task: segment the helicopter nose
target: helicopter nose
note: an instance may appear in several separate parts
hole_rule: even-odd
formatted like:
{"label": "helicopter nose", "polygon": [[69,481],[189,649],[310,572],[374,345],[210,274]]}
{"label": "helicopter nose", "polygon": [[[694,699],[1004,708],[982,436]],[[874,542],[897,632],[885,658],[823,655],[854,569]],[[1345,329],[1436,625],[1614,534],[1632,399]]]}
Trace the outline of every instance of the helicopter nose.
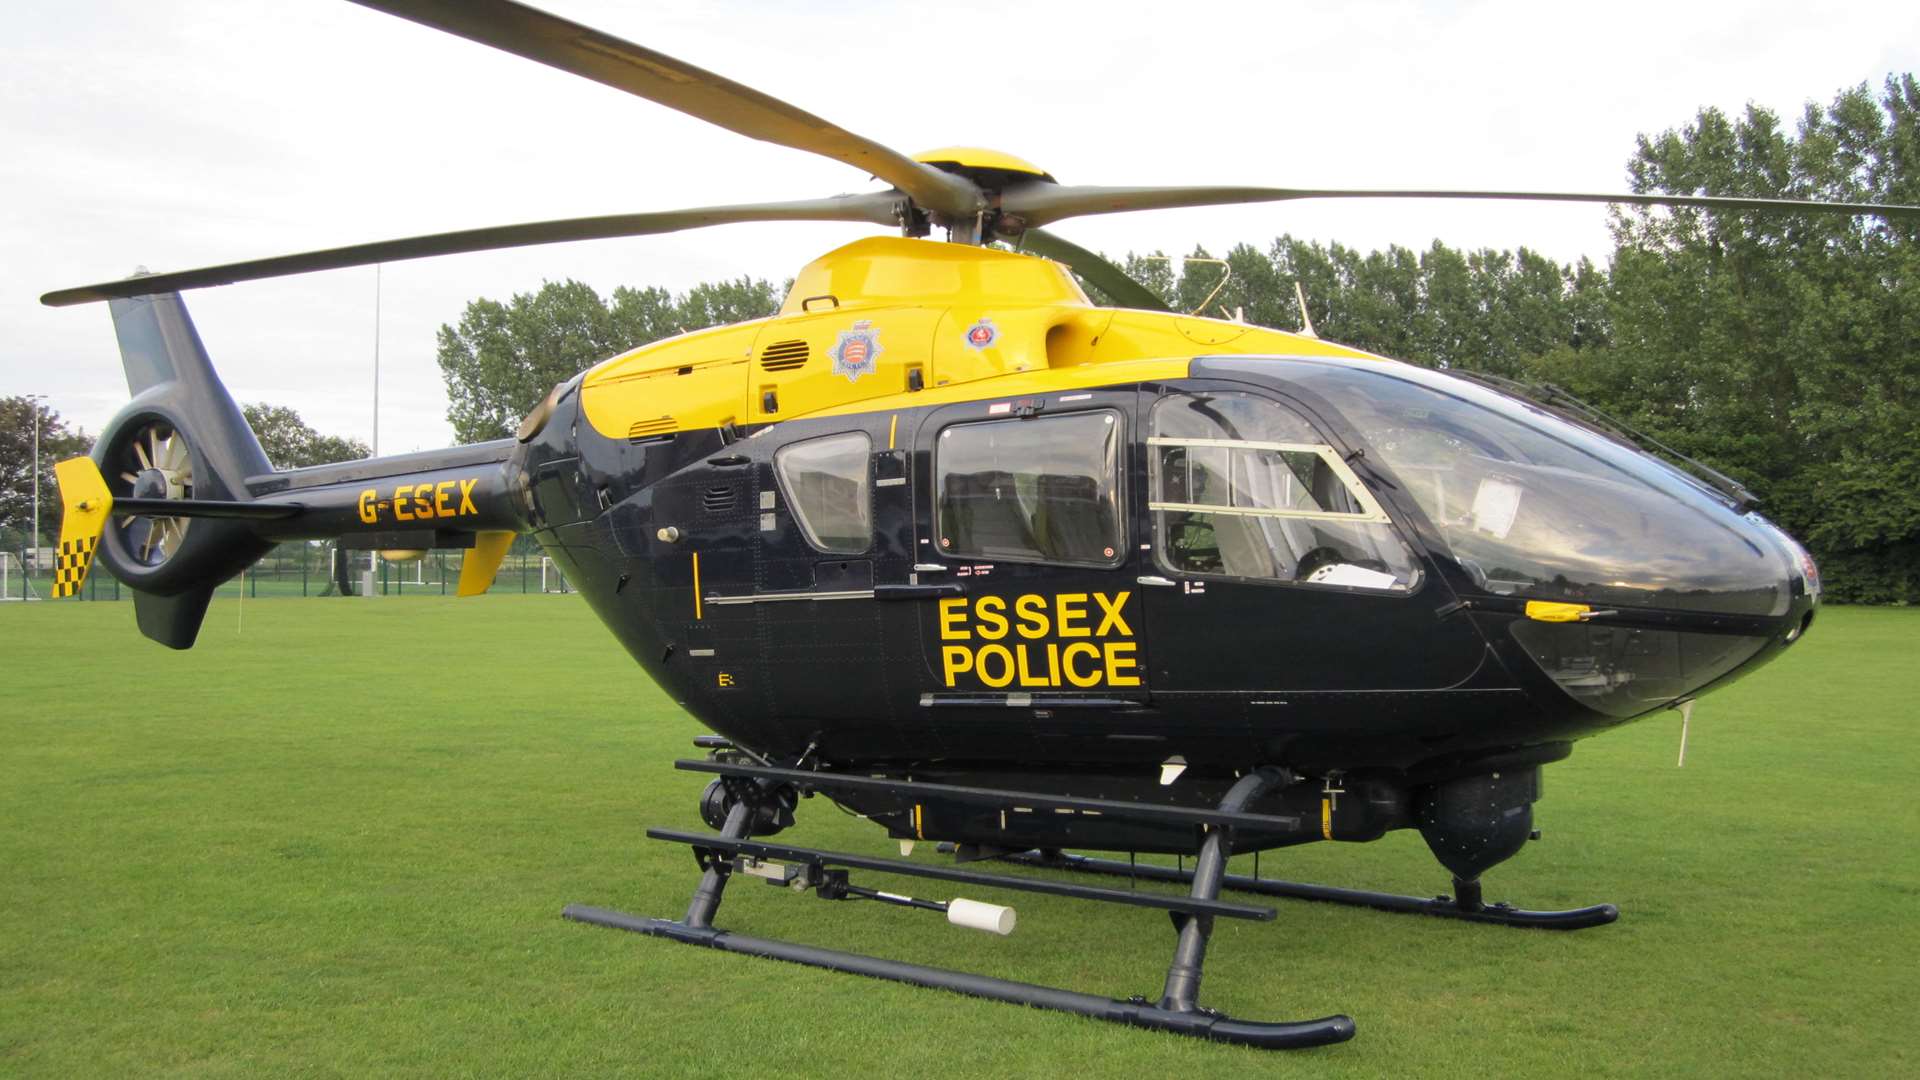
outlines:
{"label": "helicopter nose", "polygon": [[1455,375],[1403,365],[1313,361],[1288,363],[1285,376],[1330,404],[1353,431],[1368,461],[1391,470],[1393,489],[1425,518],[1419,525],[1439,559],[1457,565],[1456,590],[1465,598],[1485,598],[1487,610],[1514,612],[1510,635],[1563,690],[1601,713],[1624,718],[1660,708],[1752,666],[1798,635],[1818,593],[1818,576],[1802,548],[1760,515],[1748,512],[1738,487],[1714,474],[1693,475],[1606,432],[1539,404]]}
{"label": "helicopter nose", "polygon": [[[1753,671],[1799,640],[1811,624],[1819,595],[1818,570],[1804,548],[1759,515],[1727,512],[1707,517],[1725,531],[1736,521],[1747,528],[1744,557],[1727,549],[1711,574],[1702,574],[1690,587],[1670,582],[1650,594],[1662,602],[1653,609],[1593,609],[1564,622],[1543,621],[1534,615],[1517,619],[1509,626],[1513,638],[1565,693],[1598,712],[1623,719],[1663,708]],[[1660,567],[1677,561],[1667,551],[1647,552],[1648,577],[1661,575]]]}

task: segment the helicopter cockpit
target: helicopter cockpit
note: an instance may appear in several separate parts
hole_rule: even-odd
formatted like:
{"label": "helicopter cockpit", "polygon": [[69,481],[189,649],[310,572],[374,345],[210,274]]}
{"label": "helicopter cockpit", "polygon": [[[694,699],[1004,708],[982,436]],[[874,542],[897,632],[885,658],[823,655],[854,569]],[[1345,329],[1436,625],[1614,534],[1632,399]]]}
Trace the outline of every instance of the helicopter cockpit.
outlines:
{"label": "helicopter cockpit", "polygon": [[1171,570],[1193,574],[1215,573],[1257,581],[1293,581],[1404,593],[1418,587],[1421,574],[1412,553],[1394,532],[1388,516],[1346,464],[1298,413],[1268,398],[1238,392],[1170,394],[1155,403],[1149,445],[1152,464],[1149,508],[1155,516],[1156,547]]}
{"label": "helicopter cockpit", "polygon": [[[1603,712],[1625,718],[1680,698],[1735,669],[1766,646],[1776,620],[1793,640],[1818,597],[1818,579],[1805,552],[1767,521],[1654,457],[1515,398],[1442,373],[1406,365],[1301,358],[1261,365],[1261,372],[1280,377],[1309,407],[1342,421],[1367,467],[1425,519],[1414,524],[1428,548],[1459,565],[1466,594],[1585,606],[1581,617],[1560,621],[1515,620],[1513,637],[1570,695]],[[1366,584],[1346,566],[1373,570],[1377,587],[1396,589],[1417,585],[1417,572],[1386,524],[1357,517],[1311,523],[1350,577],[1335,584]],[[1333,484],[1314,479],[1288,498],[1313,497],[1326,513],[1347,510]],[[1208,373],[1226,375],[1249,361],[1207,360]],[[1237,541],[1215,528],[1224,566]],[[1328,455],[1315,466],[1332,475],[1340,459]],[[1224,417],[1232,408],[1217,398],[1207,408]],[[1279,526],[1298,534],[1304,521]],[[1287,551],[1304,542],[1288,534]]]}

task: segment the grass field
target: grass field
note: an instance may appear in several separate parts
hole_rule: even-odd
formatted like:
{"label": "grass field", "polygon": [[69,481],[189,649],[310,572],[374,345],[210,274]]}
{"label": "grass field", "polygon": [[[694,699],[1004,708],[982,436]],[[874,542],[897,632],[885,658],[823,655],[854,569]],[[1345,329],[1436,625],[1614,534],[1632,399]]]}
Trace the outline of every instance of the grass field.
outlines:
{"label": "grass field", "polygon": [[[1014,1076],[1914,1075],[1920,1064],[1912,1007],[1920,998],[1920,710],[1914,696],[1920,610],[1829,609],[1788,657],[1698,708],[1685,769],[1674,768],[1678,720],[1658,717],[1585,744],[1549,771],[1537,817],[1546,838],[1488,876],[1488,895],[1542,908],[1616,901],[1619,923],[1570,935],[1508,930],[1283,901],[1276,922],[1219,925],[1202,1000],[1247,1019],[1353,1014],[1361,1033],[1348,1045],[1283,1055],[1244,1050],[684,946],[561,921],[568,901],[678,916],[694,880],[688,853],[642,839],[646,824],[693,826],[701,778],[669,768],[700,730],[641,675],[575,597],[503,596],[466,601],[248,601],[242,634],[232,600],[217,600],[197,649],[174,654],[138,637],[129,604],[0,604],[0,1075],[527,1074]],[[1157,994],[1173,937],[1164,914],[1041,897],[976,894],[1019,906],[1020,931],[1004,940],[955,929],[929,913],[816,900],[739,881],[726,898],[721,926],[1117,996]],[[1415,834],[1368,845],[1320,845],[1262,858],[1266,873],[1428,894],[1445,882]],[[804,804],[794,842],[893,854],[885,835],[817,801]],[[944,897],[937,883],[903,880],[893,888]]]}

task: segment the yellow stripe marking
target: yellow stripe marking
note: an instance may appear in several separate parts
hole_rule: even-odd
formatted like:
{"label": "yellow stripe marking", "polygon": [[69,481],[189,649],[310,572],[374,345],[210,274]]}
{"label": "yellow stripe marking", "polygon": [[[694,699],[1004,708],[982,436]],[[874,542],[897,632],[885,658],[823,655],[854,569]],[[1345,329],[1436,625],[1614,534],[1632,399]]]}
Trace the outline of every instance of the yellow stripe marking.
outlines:
{"label": "yellow stripe marking", "polygon": [[890,422],[888,447],[890,450],[895,448],[897,428],[898,414],[896,413],[892,415]]}
{"label": "yellow stripe marking", "polygon": [[702,606],[699,571],[699,559],[696,551],[692,555],[692,563],[694,603],[696,622],[702,618]]}
{"label": "yellow stripe marking", "polygon": [[1323,837],[1328,840],[1333,839],[1332,830],[1332,809],[1331,800],[1323,797],[1321,809],[1321,818]]}
{"label": "yellow stripe marking", "polygon": [[913,824],[916,838],[920,840],[925,840],[923,832],[923,810],[921,804],[915,804],[913,812]]}

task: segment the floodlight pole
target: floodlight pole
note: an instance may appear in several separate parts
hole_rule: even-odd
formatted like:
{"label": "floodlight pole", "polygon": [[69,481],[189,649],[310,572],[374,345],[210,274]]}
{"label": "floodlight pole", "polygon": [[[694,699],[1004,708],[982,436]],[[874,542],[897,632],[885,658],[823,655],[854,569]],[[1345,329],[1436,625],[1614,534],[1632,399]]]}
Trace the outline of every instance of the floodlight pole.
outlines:
{"label": "floodlight pole", "polygon": [[48,395],[38,394],[25,395],[33,412],[32,514],[32,533],[29,545],[37,569],[40,533],[39,522],[40,496],[39,491],[39,470],[40,402],[45,400]]}
{"label": "floodlight pole", "polygon": [[376,264],[375,320],[373,342],[373,388],[372,411],[372,457],[379,457],[379,433],[378,418],[380,383],[381,279],[382,264]]}
{"label": "floodlight pole", "polygon": [[[381,298],[383,265],[376,263],[375,321],[373,339],[373,383],[371,456],[379,458],[379,430],[378,419],[380,379]],[[369,573],[378,576],[378,552],[369,551]]]}

